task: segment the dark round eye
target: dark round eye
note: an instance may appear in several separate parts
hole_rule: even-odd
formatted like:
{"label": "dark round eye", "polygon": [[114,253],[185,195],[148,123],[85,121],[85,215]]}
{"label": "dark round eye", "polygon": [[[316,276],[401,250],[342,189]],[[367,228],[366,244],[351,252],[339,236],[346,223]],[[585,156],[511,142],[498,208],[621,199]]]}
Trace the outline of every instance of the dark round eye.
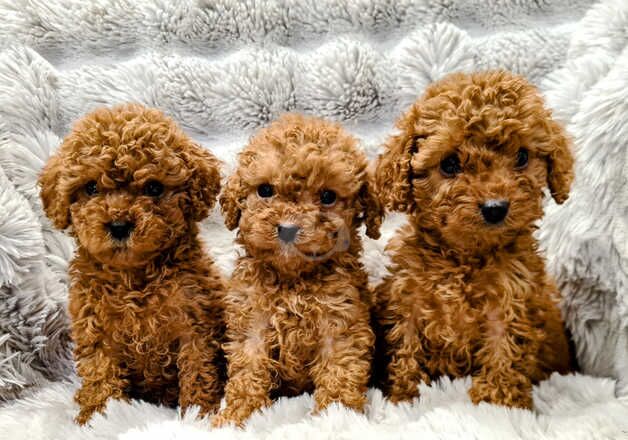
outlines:
{"label": "dark round eye", "polygon": [[164,188],[164,187],[162,183],[158,181],[152,180],[146,183],[143,189],[143,191],[144,195],[152,197],[158,197],[163,194]]}
{"label": "dark round eye", "polygon": [[267,183],[265,183],[258,186],[257,191],[258,195],[263,198],[267,198],[272,197],[274,193],[274,189],[273,186]]}
{"label": "dark round eye", "polygon": [[440,169],[443,175],[447,177],[452,177],[461,172],[461,167],[459,157],[455,154],[451,154],[441,161],[440,165]]}
{"label": "dark round eye", "polygon": [[330,206],[334,204],[336,201],[337,197],[335,192],[331,190],[323,190],[320,195],[320,200],[322,204],[326,206]]}
{"label": "dark round eye", "polygon": [[89,196],[92,196],[98,193],[97,182],[95,181],[89,181],[86,185],[85,183],[84,189],[85,193]]}
{"label": "dark round eye", "polygon": [[516,169],[521,169],[525,168],[528,163],[528,152],[526,149],[522,148],[518,151],[516,159],[516,166],[515,164]]}

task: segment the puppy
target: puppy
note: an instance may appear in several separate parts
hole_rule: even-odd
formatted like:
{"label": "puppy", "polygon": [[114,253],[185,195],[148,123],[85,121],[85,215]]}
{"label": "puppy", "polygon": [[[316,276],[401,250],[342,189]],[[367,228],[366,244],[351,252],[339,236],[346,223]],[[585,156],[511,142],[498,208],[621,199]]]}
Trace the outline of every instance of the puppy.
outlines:
{"label": "puppy", "polygon": [[202,414],[217,409],[222,393],[220,345],[224,330],[223,309],[224,286],[218,271],[203,251],[196,223],[207,216],[219,192],[220,180],[217,160],[208,152],[191,141],[173,122],[158,111],[137,105],[126,105],[108,109],[99,109],[78,121],[57,152],[46,165],[39,180],[45,212],[58,229],[70,228],[77,241],[78,248],[70,266],[71,283],[69,301],[77,369],[83,383],[75,397],[80,407],[76,422],[85,424],[94,412],[103,410],[109,398],[120,399],[139,398],[167,405],[200,406]]}
{"label": "puppy", "polygon": [[376,167],[376,188],[387,208],[407,213],[409,221],[390,242],[391,272],[376,289],[375,319],[382,335],[387,361],[387,392],[394,403],[418,396],[417,385],[443,375],[458,377],[472,375],[471,399],[515,407],[530,408],[532,404],[532,384],[545,378],[553,371],[564,373],[569,370],[570,357],[557,302],[557,290],[547,275],[533,235],[536,223],[543,215],[543,193],[546,185],[557,203],[566,201],[572,178],[572,158],[565,132],[551,117],[536,89],[519,76],[504,72],[486,72],[469,75],[455,73],[432,85],[397,123],[400,133],[389,139]]}
{"label": "puppy", "polygon": [[239,156],[238,168],[230,178],[220,200],[228,229],[239,227],[237,242],[243,246],[245,254],[238,259],[227,296],[227,338],[228,379],[225,390],[226,407],[213,421],[218,426],[231,421],[240,425],[255,411],[270,404],[272,396],[291,395],[313,391],[317,411],[335,401],[360,411],[365,404],[374,336],[369,323],[370,296],[367,287],[367,276],[359,259],[362,249],[357,227],[365,222],[367,235],[377,238],[381,219],[380,208],[372,194],[365,157],[356,146],[356,141],[338,126],[319,119],[295,115],[286,115],[257,134]]}

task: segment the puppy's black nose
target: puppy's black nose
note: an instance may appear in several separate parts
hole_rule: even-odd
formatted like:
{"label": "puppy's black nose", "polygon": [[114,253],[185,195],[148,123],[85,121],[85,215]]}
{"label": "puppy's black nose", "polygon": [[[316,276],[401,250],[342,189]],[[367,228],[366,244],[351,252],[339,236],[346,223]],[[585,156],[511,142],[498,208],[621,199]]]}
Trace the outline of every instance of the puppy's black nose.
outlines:
{"label": "puppy's black nose", "polygon": [[115,221],[107,224],[106,226],[111,236],[115,239],[119,240],[123,240],[128,238],[134,226],[134,224],[130,222],[122,221]]}
{"label": "puppy's black nose", "polygon": [[277,228],[278,236],[280,240],[286,243],[292,243],[295,239],[298,232],[300,228],[298,226],[291,224],[287,224],[283,225],[278,225]]}
{"label": "puppy's black nose", "polygon": [[502,222],[505,218],[508,212],[509,206],[509,202],[504,200],[489,200],[480,206],[481,213],[487,223],[492,224],[496,224]]}

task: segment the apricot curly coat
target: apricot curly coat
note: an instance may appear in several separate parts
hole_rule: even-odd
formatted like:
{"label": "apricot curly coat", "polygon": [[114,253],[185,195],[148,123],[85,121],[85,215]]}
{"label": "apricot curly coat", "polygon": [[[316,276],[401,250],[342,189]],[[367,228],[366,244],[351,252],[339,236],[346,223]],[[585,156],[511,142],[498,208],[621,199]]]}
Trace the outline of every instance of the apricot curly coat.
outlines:
{"label": "apricot curly coat", "polygon": [[[137,105],[125,105],[111,109],[101,108],[78,121],[55,155],[51,157],[40,177],[41,195],[45,211],[57,228],[70,228],[79,245],[70,267],[71,282],[69,302],[77,368],[82,384],[75,397],[81,409],[76,421],[82,424],[88,421],[94,411],[102,411],[108,399],[140,398],[169,405],[199,405],[204,413],[218,408],[222,390],[220,348],[223,331],[223,281],[199,242],[196,222],[207,216],[219,192],[220,180],[217,160],[207,151],[195,144],[168,118],[158,111]],[[126,240],[116,240],[107,229],[111,222],[128,222],[134,226]],[[147,185],[152,185],[153,193],[145,194]]]}
{"label": "apricot curly coat", "polygon": [[[417,385],[442,375],[457,377],[472,374],[471,400],[527,408],[532,404],[532,384],[547,377],[552,371],[567,372],[570,364],[568,347],[557,303],[557,289],[547,275],[533,235],[536,223],[542,216],[543,191],[547,185],[557,203],[566,201],[572,177],[572,158],[565,132],[551,117],[536,89],[519,76],[503,72],[483,72],[470,75],[454,74],[432,85],[398,122],[399,134],[391,137],[377,163],[376,188],[387,208],[408,213],[409,221],[390,242],[391,273],[377,288],[376,320],[383,337],[381,342],[387,363],[386,391],[393,401],[403,401],[418,396]],[[480,206],[488,200],[506,200],[509,204],[507,216],[501,224],[488,224],[482,217]],[[440,162],[453,155],[459,162],[459,169],[448,167],[440,170]],[[522,148],[529,154],[526,166],[516,162]]]}
{"label": "apricot curly coat", "polygon": [[[215,425],[231,422],[242,424],[252,412],[270,404],[272,397],[313,391],[317,410],[322,410],[334,401],[361,411],[365,405],[374,337],[369,321],[370,296],[367,286],[367,276],[359,258],[362,248],[357,226],[366,222],[368,236],[377,237],[382,215],[377,200],[372,194],[366,159],[353,138],[343,132],[339,126],[319,119],[287,114],[257,134],[239,157],[239,166],[229,180],[220,200],[226,223],[230,230],[239,227],[238,240],[246,252],[237,262],[227,297],[227,337],[228,379],[225,390],[227,407],[213,420]],[[282,243],[277,236],[280,224],[291,224],[300,228],[294,243]],[[323,205],[320,199],[323,191],[335,191],[336,201],[329,206]],[[257,192],[260,185],[272,185],[272,196],[262,197]]]}

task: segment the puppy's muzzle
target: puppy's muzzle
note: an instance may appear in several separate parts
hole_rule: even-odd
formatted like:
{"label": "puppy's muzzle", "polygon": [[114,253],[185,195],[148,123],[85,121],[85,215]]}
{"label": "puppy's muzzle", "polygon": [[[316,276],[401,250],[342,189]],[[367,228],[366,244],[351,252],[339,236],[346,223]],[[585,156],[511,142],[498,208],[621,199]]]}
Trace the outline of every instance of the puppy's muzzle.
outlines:
{"label": "puppy's muzzle", "polygon": [[124,221],[115,221],[107,224],[106,227],[112,237],[117,240],[126,240],[130,236],[132,229],[133,231],[134,224],[130,222]]}
{"label": "puppy's muzzle", "polygon": [[281,241],[285,243],[293,243],[295,240],[300,228],[298,226],[291,224],[281,224],[277,226],[277,230],[278,236]]}
{"label": "puppy's muzzle", "polygon": [[509,202],[504,200],[487,200],[484,204],[480,205],[481,214],[486,222],[490,224],[497,224],[502,222],[506,217],[508,212],[509,206]]}

